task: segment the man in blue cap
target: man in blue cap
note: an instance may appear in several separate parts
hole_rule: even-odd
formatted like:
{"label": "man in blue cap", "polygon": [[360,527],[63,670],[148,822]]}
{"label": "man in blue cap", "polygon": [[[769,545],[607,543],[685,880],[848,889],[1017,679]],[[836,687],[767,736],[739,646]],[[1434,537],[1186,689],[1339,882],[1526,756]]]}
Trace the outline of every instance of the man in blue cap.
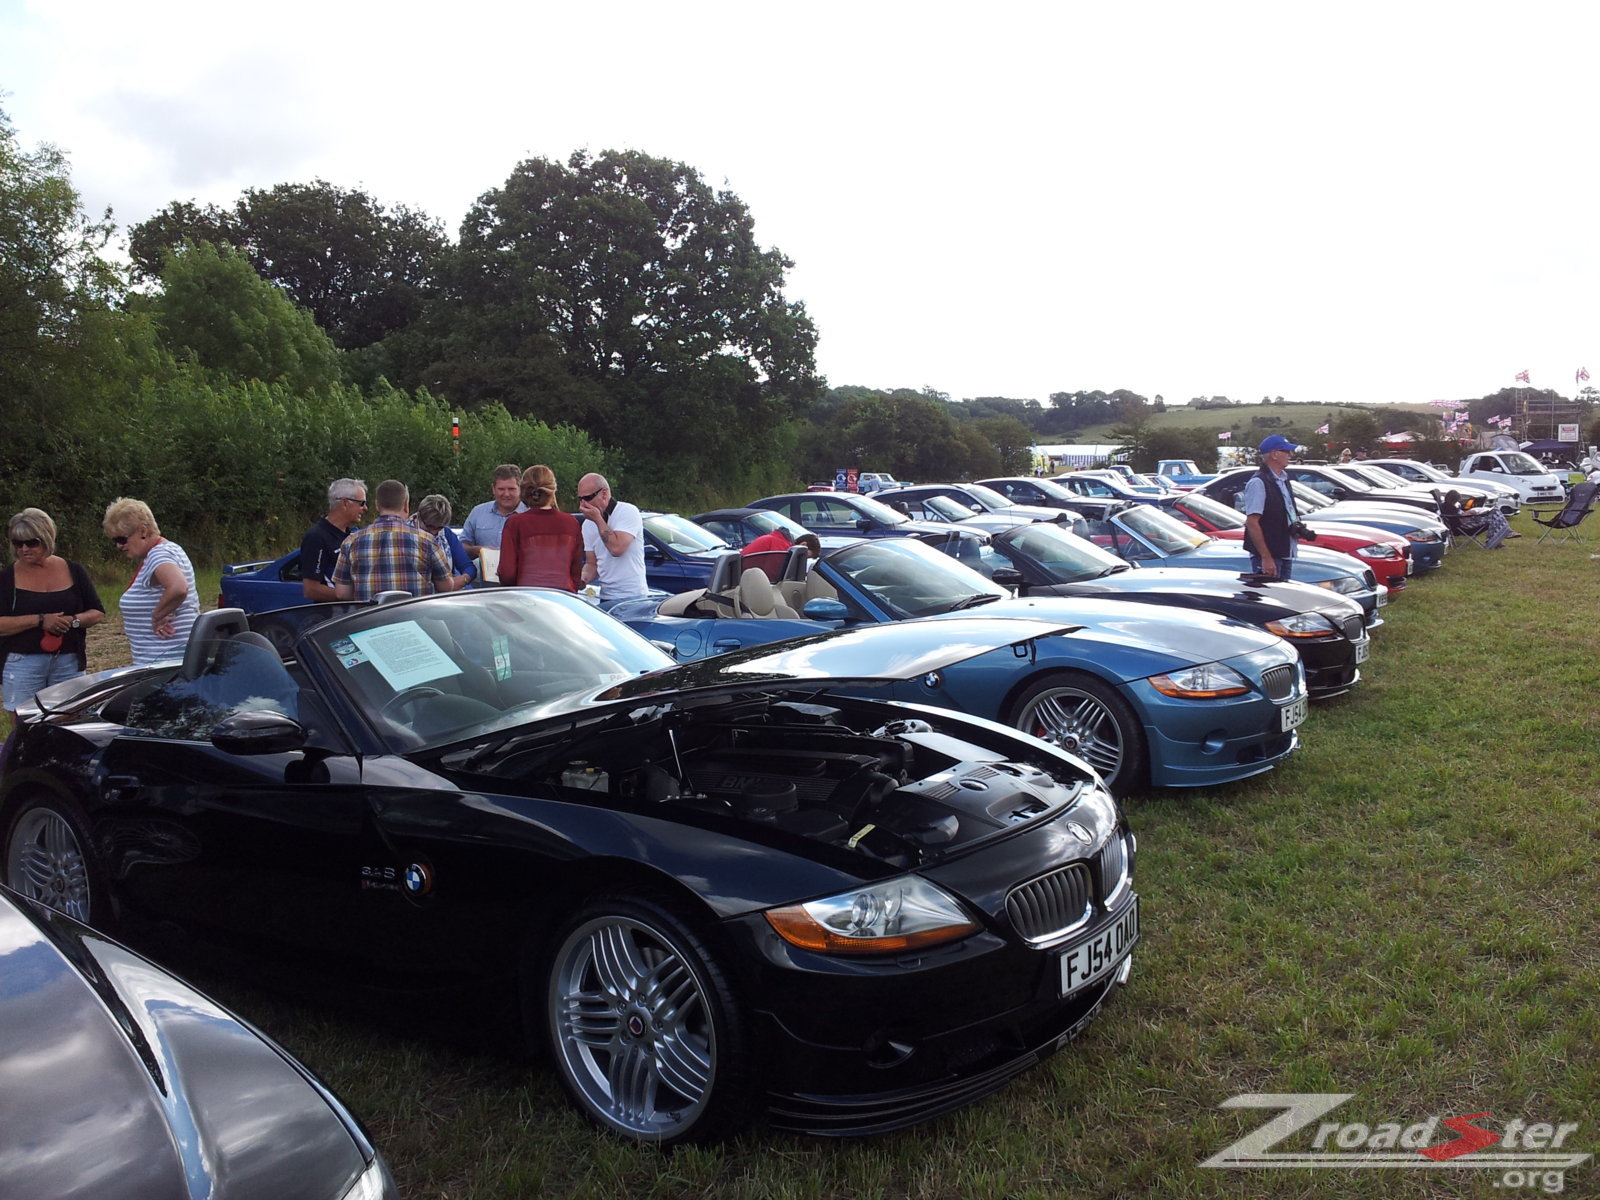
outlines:
{"label": "man in blue cap", "polygon": [[1274,434],[1262,441],[1259,448],[1262,464],[1258,473],[1249,479],[1243,491],[1243,510],[1246,516],[1245,542],[1251,556],[1252,570],[1257,574],[1284,580],[1291,578],[1295,539],[1291,529],[1299,520],[1286,470],[1296,446],[1282,435]]}

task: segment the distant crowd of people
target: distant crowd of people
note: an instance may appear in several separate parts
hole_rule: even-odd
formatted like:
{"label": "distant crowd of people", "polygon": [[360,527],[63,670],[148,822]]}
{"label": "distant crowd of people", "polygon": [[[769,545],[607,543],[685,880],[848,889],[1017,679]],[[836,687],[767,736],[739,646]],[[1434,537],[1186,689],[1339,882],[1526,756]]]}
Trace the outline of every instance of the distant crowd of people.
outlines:
{"label": "distant crowd of people", "polygon": [[[360,478],[337,479],[328,487],[326,512],[303,536],[300,556],[303,594],[309,602],[364,601],[391,590],[418,595],[457,590],[472,583],[548,587],[576,592],[594,584],[601,604],[647,595],[641,510],[614,497],[604,476],[587,473],[578,483],[580,521],[557,506],[558,482],[549,466],[504,464],[494,471],[491,499],[470,510],[459,537],[451,527],[452,504],[444,495],[426,495],[412,511],[408,487],[398,479],[381,482],[371,493]],[[4,707],[11,716],[40,689],[82,674],[87,668],[87,631],[105,618],[105,607],[86,568],[57,553],[57,527],[47,512],[31,506],[13,515],[8,525],[14,560],[0,570],[0,683]],[[201,611],[193,567],[183,547],[165,536],[146,502],[119,496],[105,510],[102,527],[116,549],[135,565],[133,578],[119,601],[123,627],[135,667],[177,657]],[[371,502],[378,514],[362,526]]]}
{"label": "distant crowd of people", "polygon": [[458,590],[471,584],[548,587],[577,592],[594,583],[602,605],[646,595],[642,515],[637,507],[615,498],[605,477],[591,473],[578,480],[578,507],[583,523],[558,506],[558,482],[549,466],[502,464],[493,473],[490,499],[471,508],[458,536],[451,527],[452,505],[443,495],[426,495],[412,513],[407,485],[397,480],[382,481],[371,494],[378,513],[368,526],[357,527],[370,502],[364,481],[346,477],[330,484],[327,513],[306,534],[301,548],[302,586],[307,600],[367,600],[392,590],[418,595]]}

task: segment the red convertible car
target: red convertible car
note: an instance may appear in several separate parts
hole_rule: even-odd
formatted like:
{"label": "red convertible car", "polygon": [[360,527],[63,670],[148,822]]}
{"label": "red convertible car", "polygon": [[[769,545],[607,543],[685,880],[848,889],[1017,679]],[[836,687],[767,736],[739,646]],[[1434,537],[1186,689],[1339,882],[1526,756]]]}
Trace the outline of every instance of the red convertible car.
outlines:
{"label": "red convertible car", "polygon": [[[1409,545],[1403,537],[1390,531],[1363,525],[1310,520],[1304,523],[1316,534],[1316,545],[1346,553],[1360,559],[1392,593],[1404,588],[1409,570]],[[1161,498],[1160,506],[1188,525],[1223,540],[1243,541],[1246,519],[1239,511],[1204,494],[1189,492]]]}

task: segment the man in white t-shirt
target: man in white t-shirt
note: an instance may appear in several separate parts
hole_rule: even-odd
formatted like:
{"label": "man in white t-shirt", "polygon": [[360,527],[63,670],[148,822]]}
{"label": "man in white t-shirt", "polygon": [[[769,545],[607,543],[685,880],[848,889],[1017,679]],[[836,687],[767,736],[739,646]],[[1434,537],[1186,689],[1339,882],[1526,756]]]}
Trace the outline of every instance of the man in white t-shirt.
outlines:
{"label": "man in white t-shirt", "polygon": [[585,554],[583,582],[599,581],[599,601],[605,606],[620,600],[643,597],[648,593],[643,551],[643,524],[640,510],[635,506],[615,499],[604,476],[591,473],[581,479],[578,486],[579,510],[585,519],[582,531]]}

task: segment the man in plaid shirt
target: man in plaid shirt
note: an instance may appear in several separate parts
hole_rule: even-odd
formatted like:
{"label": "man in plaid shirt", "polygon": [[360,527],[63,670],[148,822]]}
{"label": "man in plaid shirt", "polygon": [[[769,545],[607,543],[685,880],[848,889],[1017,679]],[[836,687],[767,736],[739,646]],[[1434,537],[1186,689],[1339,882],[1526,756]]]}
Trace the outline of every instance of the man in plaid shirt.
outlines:
{"label": "man in plaid shirt", "polygon": [[402,591],[417,595],[457,590],[470,581],[471,575],[452,575],[450,560],[442,542],[409,522],[409,493],[405,484],[394,479],[379,484],[374,494],[380,516],[346,540],[339,553],[333,576],[334,594],[341,600],[367,601],[383,591]]}

